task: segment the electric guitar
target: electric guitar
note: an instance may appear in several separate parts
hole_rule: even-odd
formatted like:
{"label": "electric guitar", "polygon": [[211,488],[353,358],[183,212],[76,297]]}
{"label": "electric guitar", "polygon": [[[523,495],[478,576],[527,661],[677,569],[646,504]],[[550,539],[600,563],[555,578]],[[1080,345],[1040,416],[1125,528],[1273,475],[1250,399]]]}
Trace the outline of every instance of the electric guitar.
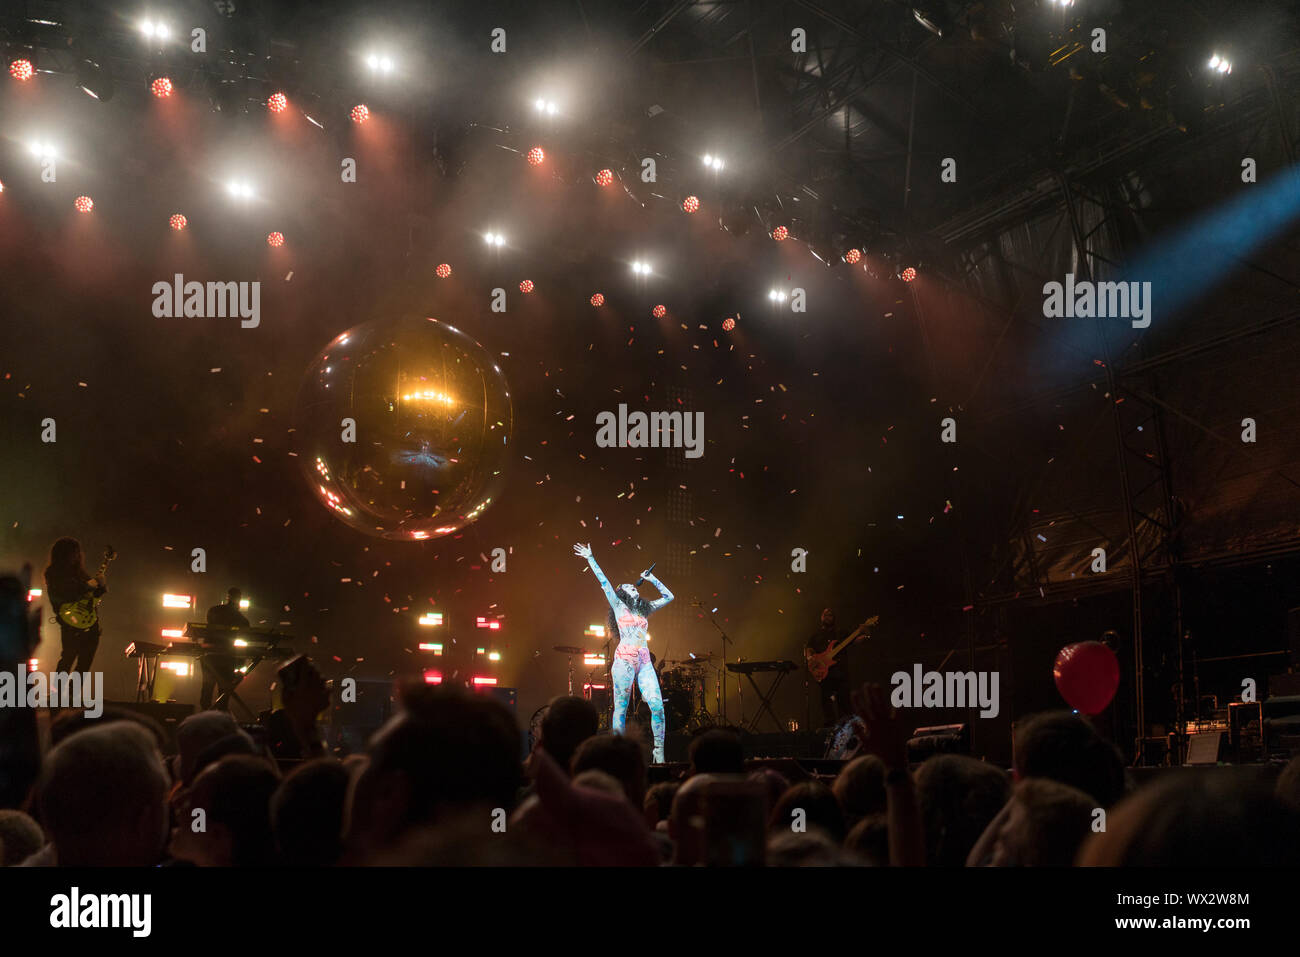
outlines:
{"label": "electric guitar", "polygon": [[[85,630],[94,626],[98,621],[97,606],[102,599],[89,592],[76,601],[63,603],[58,609],[57,614],[60,621],[79,630]],[[103,559],[94,578],[99,584],[103,584],[103,577],[110,562],[118,556],[111,545],[105,548]]]}
{"label": "electric guitar", "polygon": [[849,644],[865,636],[867,632],[879,622],[879,615],[871,617],[865,621],[851,634],[825,651],[817,654],[810,653],[805,650],[808,670],[813,678],[819,683],[823,681],[834,663],[834,657]]}

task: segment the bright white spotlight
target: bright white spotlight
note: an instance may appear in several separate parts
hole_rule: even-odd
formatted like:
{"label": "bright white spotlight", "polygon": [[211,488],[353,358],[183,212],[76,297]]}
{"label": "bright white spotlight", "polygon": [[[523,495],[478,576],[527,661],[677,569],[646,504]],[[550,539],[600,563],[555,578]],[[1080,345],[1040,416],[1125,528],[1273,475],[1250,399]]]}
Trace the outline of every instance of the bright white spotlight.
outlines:
{"label": "bright white spotlight", "polygon": [[773,290],[769,292],[769,299],[776,302],[782,302],[786,300],[786,295],[783,291],[777,290]]}
{"label": "bright white spotlight", "polygon": [[545,111],[546,107],[546,101],[540,98],[535,101],[535,108],[540,112]]}
{"label": "bright white spotlight", "polygon": [[239,199],[250,199],[253,195],[253,189],[249,183],[241,181],[232,180],[227,183],[227,192],[233,197]]}
{"label": "bright white spotlight", "polygon": [[713,166],[714,159],[710,154],[706,154],[703,158],[703,162],[705,166],[709,167]]}
{"label": "bright white spotlight", "polygon": [[379,58],[373,54],[366,57],[366,63],[371,70],[375,70],[379,69]]}
{"label": "bright white spotlight", "polygon": [[35,157],[44,159],[48,158],[52,159],[57,157],[57,150],[53,143],[41,141],[34,141],[29,144],[29,152]]}
{"label": "bright white spotlight", "polygon": [[1232,64],[1226,57],[1222,57],[1216,53],[1213,55],[1208,64],[1209,68],[1223,74],[1231,73],[1232,69]]}
{"label": "bright white spotlight", "polygon": [[720,171],[724,168],[724,163],[722,159],[715,157],[712,166],[715,171]]}
{"label": "bright white spotlight", "polygon": [[649,275],[651,271],[651,268],[649,264],[638,261],[632,263],[632,269],[635,274],[642,275]]}
{"label": "bright white spotlight", "polygon": [[504,236],[498,233],[491,232],[484,234],[485,242],[490,246],[500,247],[504,245],[505,241]]}
{"label": "bright white spotlight", "polygon": [[155,37],[160,40],[166,40],[169,35],[169,29],[165,24],[160,24],[155,25]]}
{"label": "bright white spotlight", "polygon": [[548,115],[554,115],[557,111],[556,105],[552,102],[548,102],[546,106],[546,111]]}
{"label": "bright white spotlight", "polygon": [[151,20],[145,20],[140,25],[141,32],[147,37],[151,38],[156,35],[156,26]]}

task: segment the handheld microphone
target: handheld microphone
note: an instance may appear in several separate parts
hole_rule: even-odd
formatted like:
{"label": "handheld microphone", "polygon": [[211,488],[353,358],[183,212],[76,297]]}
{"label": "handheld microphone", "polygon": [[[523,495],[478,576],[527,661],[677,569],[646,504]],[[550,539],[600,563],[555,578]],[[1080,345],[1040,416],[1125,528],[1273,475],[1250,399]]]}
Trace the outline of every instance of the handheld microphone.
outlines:
{"label": "handheld microphone", "polygon": [[645,576],[652,572],[657,562],[652,562],[650,566],[646,570],[637,580],[636,585],[639,586],[645,581]]}

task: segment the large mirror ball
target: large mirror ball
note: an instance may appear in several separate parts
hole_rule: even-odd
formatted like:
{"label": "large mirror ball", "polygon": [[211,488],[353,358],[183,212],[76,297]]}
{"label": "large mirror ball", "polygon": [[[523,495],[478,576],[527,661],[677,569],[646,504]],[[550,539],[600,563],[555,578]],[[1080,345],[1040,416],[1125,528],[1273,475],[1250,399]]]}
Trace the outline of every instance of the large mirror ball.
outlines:
{"label": "large mirror ball", "polygon": [[500,495],[511,456],[512,410],[509,388],[498,364],[480,344],[456,328],[433,318],[398,318],[363,323],[335,337],[309,365],[300,389],[294,414],[295,445],[303,472],[316,497],[332,514],[359,532],[390,540],[430,540],[458,532],[479,517]]}

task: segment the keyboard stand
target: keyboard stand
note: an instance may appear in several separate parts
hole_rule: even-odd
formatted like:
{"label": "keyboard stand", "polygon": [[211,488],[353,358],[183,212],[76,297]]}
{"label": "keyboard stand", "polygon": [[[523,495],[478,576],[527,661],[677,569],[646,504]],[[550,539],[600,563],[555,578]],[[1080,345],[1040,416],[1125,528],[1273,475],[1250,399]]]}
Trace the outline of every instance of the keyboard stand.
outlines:
{"label": "keyboard stand", "polygon": [[765,712],[776,725],[778,733],[785,730],[772,710],[771,703],[776,692],[789,670],[776,671],[769,689],[765,694],[754,679],[752,672],[743,672],[743,676],[748,680],[759,698],[759,706],[754,716],[742,728],[750,733],[758,733],[757,726]]}
{"label": "keyboard stand", "polygon": [[274,649],[281,636],[277,634],[268,638],[266,650],[251,657],[249,663],[242,671],[235,669],[233,676],[233,681],[227,682],[222,675],[216,673],[216,680],[222,692],[215,700],[213,704],[214,709],[219,708],[228,698],[239,705],[248,717],[248,721],[253,722],[257,720],[256,715],[238,695],[236,691],[238,685],[266,658],[266,651]]}

